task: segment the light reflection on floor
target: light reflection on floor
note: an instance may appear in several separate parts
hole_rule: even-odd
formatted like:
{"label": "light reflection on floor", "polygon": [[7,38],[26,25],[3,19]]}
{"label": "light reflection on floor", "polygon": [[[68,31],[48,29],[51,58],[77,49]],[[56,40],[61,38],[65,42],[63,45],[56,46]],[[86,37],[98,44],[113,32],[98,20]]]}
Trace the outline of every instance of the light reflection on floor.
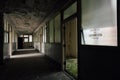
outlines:
{"label": "light reflection on floor", "polygon": [[38,56],[42,56],[44,54],[37,53],[31,54],[33,53],[29,54],[16,55],[11,56],[10,58],[18,58],[31,57]]}
{"label": "light reflection on floor", "polygon": [[[31,53],[29,54],[25,54],[15,55],[11,55],[10,58],[21,58],[30,57],[41,56],[45,54],[37,53]],[[16,51],[20,51],[29,50],[36,50],[34,49],[19,49]]]}

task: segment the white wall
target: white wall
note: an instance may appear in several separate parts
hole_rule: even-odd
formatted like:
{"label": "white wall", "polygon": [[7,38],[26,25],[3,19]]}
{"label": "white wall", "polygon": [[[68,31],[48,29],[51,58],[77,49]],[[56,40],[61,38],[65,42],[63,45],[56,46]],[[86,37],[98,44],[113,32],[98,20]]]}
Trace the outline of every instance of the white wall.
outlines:
{"label": "white wall", "polygon": [[38,29],[33,35],[34,48],[38,50],[42,53],[46,52],[45,51],[44,46],[45,48],[44,44],[45,40],[45,36],[44,31],[45,30],[44,27],[42,27]]}
{"label": "white wall", "polygon": [[40,42],[34,42],[34,48],[40,51],[41,51],[40,48]]}
{"label": "white wall", "polygon": [[[16,47],[17,43],[17,32],[16,34],[15,29],[10,22],[6,14],[4,14],[4,31],[7,31],[9,36],[8,37],[8,43],[5,43],[4,41],[4,56],[3,54],[4,59],[9,58],[10,58],[11,54],[12,56],[13,51],[14,51],[18,48]],[[6,30],[6,28],[7,28],[7,29]],[[5,36],[5,35],[4,34],[4,36]]]}

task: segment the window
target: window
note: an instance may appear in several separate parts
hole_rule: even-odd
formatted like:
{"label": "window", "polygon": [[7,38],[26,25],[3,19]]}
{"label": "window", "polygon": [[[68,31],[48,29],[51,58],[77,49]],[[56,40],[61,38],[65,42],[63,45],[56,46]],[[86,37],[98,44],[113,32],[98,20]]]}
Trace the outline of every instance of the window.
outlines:
{"label": "window", "polygon": [[28,38],[24,38],[24,42],[28,42]]}
{"label": "window", "polygon": [[52,19],[49,23],[49,36],[51,44],[53,41],[54,43],[54,26],[53,21]]}
{"label": "window", "polygon": [[9,26],[8,22],[4,17],[4,43],[9,43]]}
{"label": "window", "polygon": [[68,18],[69,17],[77,12],[77,2],[74,3],[68,8],[64,11],[64,19]]}
{"label": "window", "polygon": [[23,35],[20,35],[20,37],[23,37]]}
{"label": "window", "polygon": [[25,43],[26,42],[32,42],[33,40],[32,39],[32,35],[21,35],[18,37],[23,37]]}
{"label": "window", "polygon": [[61,35],[60,22],[60,14],[56,16],[55,19],[55,42],[56,42],[60,43],[61,41]]}
{"label": "window", "polygon": [[24,35],[24,37],[28,37],[28,35]]}
{"label": "window", "polygon": [[32,42],[32,35],[29,35],[29,42]]}
{"label": "window", "polygon": [[117,8],[117,4],[116,0],[90,0],[90,2],[87,1],[89,0],[82,0],[82,27],[83,35],[81,39],[82,39],[85,41],[81,44],[86,45],[100,45],[113,46],[117,46],[117,13],[116,15]]}

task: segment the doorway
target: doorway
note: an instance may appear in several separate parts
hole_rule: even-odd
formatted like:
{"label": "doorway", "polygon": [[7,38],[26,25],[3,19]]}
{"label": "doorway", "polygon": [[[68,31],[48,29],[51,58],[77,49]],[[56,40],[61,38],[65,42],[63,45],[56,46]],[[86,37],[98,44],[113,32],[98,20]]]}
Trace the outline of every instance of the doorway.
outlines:
{"label": "doorway", "polygon": [[22,37],[18,37],[18,49],[23,49],[23,38]]}
{"label": "doorway", "polygon": [[77,50],[78,52],[77,48],[78,50],[77,46],[78,42],[77,44],[77,18],[74,18],[68,21],[63,24],[64,25],[63,36],[63,42],[64,46],[63,46],[64,60],[64,70],[71,75],[76,78],[77,78],[78,72],[77,74],[78,70],[77,64],[78,66],[77,60],[78,62],[77,57],[78,59],[77,52],[78,54]]}

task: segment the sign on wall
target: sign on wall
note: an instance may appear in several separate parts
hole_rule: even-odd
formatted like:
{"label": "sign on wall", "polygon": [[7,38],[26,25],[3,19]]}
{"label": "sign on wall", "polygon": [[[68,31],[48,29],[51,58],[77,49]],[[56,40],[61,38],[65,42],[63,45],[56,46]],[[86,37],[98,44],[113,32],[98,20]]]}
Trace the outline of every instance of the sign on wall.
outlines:
{"label": "sign on wall", "polygon": [[83,30],[85,42],[86,46],[87,44],[90,45],[106,45],[110,46],[108,45],[113,46],[117,46],[117,31],[116,27],[105,27],[103,28],[95,28],[87,29]]}

